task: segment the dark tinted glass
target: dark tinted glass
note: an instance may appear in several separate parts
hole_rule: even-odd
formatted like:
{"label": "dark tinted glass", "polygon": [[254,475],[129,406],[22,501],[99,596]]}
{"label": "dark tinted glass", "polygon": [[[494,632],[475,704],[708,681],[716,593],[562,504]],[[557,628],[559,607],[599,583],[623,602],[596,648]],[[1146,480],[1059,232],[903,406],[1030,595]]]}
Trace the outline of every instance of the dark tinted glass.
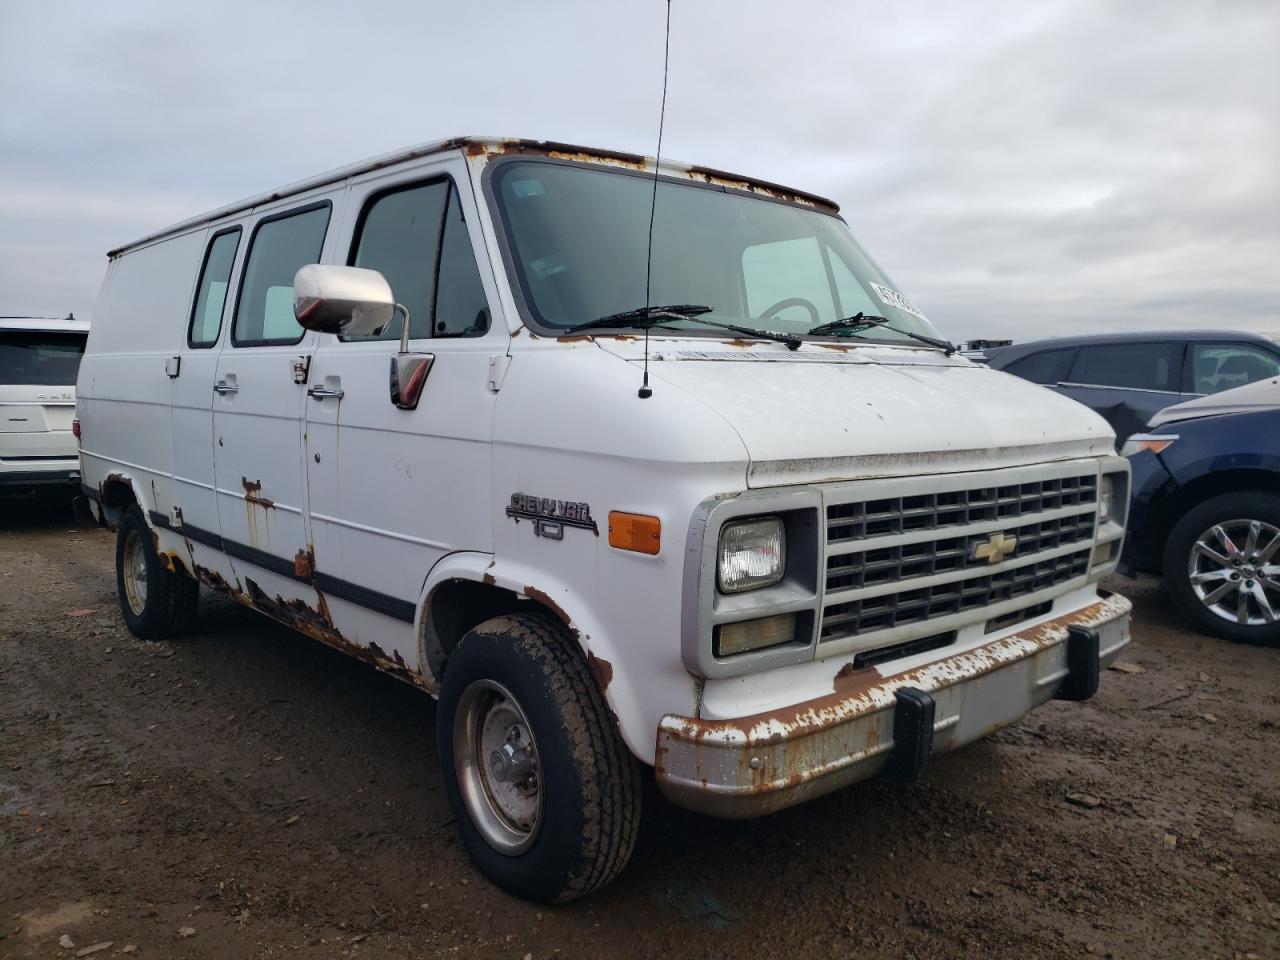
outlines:
{"label": "dark tinted glass", "polygon": [[[411,338],[430,337],[435,270],[442,220],[449,194],[449,182],[442,180],[385,194],[375,199],[367,209],[359,234],[353,265],[378,270],[387,280],[397,301],[409,310]],[[379,337],[346,339],[399,339],[401,335],[401,318],[398,311],[395,318]]]}
{"label": "dark tinted glass", "polygon": [[1062,349],[1038,353],[1013,362],[1005,370],[1018,376],[1039,384],[1055,384],[1066,380],[1076,351],[1075,349]]}
{"label": "dark tinted glass", "polygon": [[85,343],[85,336],[81,334],[0,331],[0,384],[41,385],[65,386],[75,384],[79,366]]}
{"label": "dark tinted glass", "polygon": [[1184,344],[1150,342],[1100,345],[1085,347],[1082,372],[1076,379],[1082,384],[1162,391],[1177,391],[1179,367]]}
{"label": "dark tinted glass", "polygon": [[296,343],[302,338],[303,328],[297,324],[293,311],[293,280],[298,268],[319,261],[330,212],[327,205],[263,223],[256,231],[248,254],[233,326],[233,343]]}
{"label": "dark tinted glass", "polygon": [[230,277],[241,232],[236,230],[216,235],[210,243],[202,270],[194,303],[189,334],[189,344],[193,347],[210,347],[217,341]]}
{"label": "dark tinted glass", "polygon": [[1192,365],[1194,385],[1191,392],[1203,394],[1212,394],[1267,378],[1280,375],[1280,360],[1275,355],[1254,346],[1241,344],[1194,344],[1193,348]]}
{"label": "dark tinted glass", "polygon": [[489,311],[457,193],[451,190],[440,258],[439,284],[437,289],[434,329],[437,336],[481,335],[489,328]]}

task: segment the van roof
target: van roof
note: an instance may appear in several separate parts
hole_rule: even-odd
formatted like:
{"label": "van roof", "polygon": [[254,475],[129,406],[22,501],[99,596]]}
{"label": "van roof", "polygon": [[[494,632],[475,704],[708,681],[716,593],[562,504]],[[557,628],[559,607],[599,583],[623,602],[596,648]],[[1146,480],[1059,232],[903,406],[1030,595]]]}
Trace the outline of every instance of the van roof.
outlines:
{"label": "van roof", "polygon": [[75,318],[72,314],[63,319],[39,317],[0,316],[0,330],[11,331],[46,332],[77,332],[88,333],[90,326],[89,321]]}
{"label": "van roof", "polygon": [[[225,206],[180,222],[108,252],[108,257],[113,258],[140,246],[281,199],[365,173],[442,152],[461,149],[471,156],[498,156],[508,154],[534,154],[586,162],[599,162],[650,171],[654,169],[653,157],[549,141],[471,136],[444,139],[405,148],[351,164]],[[838,213],[839,206],[829,199],[769,182],[709,168],[664,160],[659,167],[663,173],[750,192],[821,208],[830,213]]]}

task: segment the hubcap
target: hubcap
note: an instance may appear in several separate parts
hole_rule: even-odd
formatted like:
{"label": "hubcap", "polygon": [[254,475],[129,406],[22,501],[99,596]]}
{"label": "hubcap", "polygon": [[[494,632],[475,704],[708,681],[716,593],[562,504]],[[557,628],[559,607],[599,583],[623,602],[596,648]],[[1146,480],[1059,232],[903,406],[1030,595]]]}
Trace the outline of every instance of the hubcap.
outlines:
{"label": "hubcap", "polygon": [[453,745],[458,784],[471,818],[489,843],[499,852],[514,856],[526,850],[536,838],[543,814],[543,793],[536,741],[522,708],[509,691],[499,683],[488,679],[473,681],[460,698],[454,718]]}
{"label": "hubcap", "polygon": [[126,598],[130,608],[135,615],[141,616],[145,608],[147,593],[147,570],[145,550],[142,541],[137,532],[132,530],[128,533],[125,543],[122,569]]}
{"label": "hubcap", "polygon": [[1238,519],[1216,524],[1201,534],[1190,551],[1188,573],[1192,589],[1203,604],[1217,616],[1240,625],[1257,626],[1277,623],[1280,602],[1280,528],[1258,520]]}

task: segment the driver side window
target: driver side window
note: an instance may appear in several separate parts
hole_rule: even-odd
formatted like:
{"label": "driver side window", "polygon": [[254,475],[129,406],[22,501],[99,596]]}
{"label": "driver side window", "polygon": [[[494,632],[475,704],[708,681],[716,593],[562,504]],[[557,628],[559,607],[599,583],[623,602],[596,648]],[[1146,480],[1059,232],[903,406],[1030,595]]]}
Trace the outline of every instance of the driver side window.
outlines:
{"label": "driver side window", "polygon": [[829,278],[818,238],[810,236],[755,245],[745,248],[742,255],[742,271],[749,317],[756,319],[772,316],[794,323],[798,329],[835,320],[837,316]]}

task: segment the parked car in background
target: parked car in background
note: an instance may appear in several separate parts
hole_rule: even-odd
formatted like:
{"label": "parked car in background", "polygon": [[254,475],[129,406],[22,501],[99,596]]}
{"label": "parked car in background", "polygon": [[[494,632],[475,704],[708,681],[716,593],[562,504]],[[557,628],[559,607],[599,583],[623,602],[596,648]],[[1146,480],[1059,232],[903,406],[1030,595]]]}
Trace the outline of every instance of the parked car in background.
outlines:
{"label": "parked car in background", "polygon": [[1254,333],[1193,330],[1078,336],[1035,341],[986,351],[989,366],[1047,386],[1086,405],[1106,418],[1116,432],[1118,445],[1133,433],[1142,430],[1159,410],[1182,401],[1218,392],[1280,375],[1280,343]]}
{"label": "parked car in background", "polygon": [[1234,641],[1280,644],[1280,381],[1280,377],[1177,405],[1158,414],[1147,432],[1131,436],[1123,448],[1132,463],[1132,502],[1122,571],[1161,573],[1173,601],[1202,631]]}
{"label": "parked car in background", "polygon": [[75,384],[90,324],[71,315],[64,319],[20,317],[0,317],[0,494],[25,493],[51,485],[68,485],[78,491],[80,475],[77,442],[72,430],[75,407]]}

